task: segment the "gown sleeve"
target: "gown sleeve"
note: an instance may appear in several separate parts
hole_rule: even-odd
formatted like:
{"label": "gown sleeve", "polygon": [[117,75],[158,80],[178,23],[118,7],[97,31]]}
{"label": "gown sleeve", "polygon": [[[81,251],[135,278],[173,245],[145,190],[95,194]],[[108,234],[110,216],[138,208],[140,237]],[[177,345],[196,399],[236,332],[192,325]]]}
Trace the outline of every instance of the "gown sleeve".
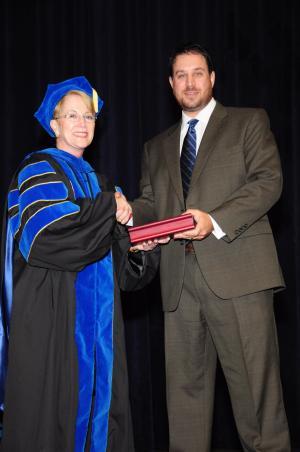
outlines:
{"label": "gown sleeve", "polygon": [[[116,204],[114,194],[110,192],[100,192],[94,200],[86,198],[75,200],[70,182],[58,165],[54,165],[53,162],[39,156],[39,159],[35,158],[28,159],[19,172],[14,186],[10,193],[11,201],[9,214],[12,222],[15,222],[15,236],[19,250],[29,265],[64,271],[80,271],[88,264],[100,259],[109,251],[112,243],[112,235],[116,222]],[[14,204],[13,198],[18,199],[18,205]]]}
{"label": "gown sleeve", "polygon": [[128,233],[125,227],[119,224],[117,224],[114,231],[113,250],[114,267],[120,289],[128,291],[133,291],[141,289],[152,281],[157,271],[160,260],[160,248],[158,245],[153,251],[132,253],[129,252],[130,244]]}

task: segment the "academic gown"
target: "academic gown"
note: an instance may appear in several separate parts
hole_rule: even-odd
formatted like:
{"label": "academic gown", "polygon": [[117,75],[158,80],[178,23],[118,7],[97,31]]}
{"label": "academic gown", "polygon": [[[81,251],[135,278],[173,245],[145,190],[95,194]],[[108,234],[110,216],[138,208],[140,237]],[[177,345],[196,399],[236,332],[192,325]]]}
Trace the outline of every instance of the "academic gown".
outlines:
{"label": "academic gown", "polygon": [[[2,452],[74,452],[97,451],[130,452],[134,450],[128,392],[127,369],[119,288],[131,290],[140,288],[152,279],[158,262],[158,252],[138,253],[128,260],[129,238],[124,227],[115,223],[116,204],[114,193],[107,191],[88,163],[61,150],[48,149],[32,154],[25,160],[13,179],[8,196],[8,222],[4,249],[5,266],[2,311],[4,326],[3,339],[9,336],[8,359],[4,405],[4,431],[2,445]],[[1,348],[2,357],[5,361],[5,349]]]}

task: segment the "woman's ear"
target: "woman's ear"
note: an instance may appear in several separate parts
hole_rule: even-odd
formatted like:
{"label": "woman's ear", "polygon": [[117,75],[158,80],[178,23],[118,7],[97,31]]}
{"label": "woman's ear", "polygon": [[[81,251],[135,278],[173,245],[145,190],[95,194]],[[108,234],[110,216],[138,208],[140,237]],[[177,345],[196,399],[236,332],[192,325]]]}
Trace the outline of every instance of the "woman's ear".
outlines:
{"label": "woman's ear", "polygon": [[56,137],[59,137],[59,127],[57,121],[58,120],[52,119],[50,122],[50,126],[54,132]]}

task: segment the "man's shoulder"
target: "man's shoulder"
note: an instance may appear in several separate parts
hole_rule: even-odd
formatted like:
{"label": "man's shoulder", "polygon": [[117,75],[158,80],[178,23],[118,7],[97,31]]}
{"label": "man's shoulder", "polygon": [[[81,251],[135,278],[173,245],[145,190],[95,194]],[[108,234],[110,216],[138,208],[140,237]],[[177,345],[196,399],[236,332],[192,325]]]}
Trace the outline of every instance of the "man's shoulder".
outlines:
{"label": "man's shoulder", "polygon": [[152,145],[159,144],[163,141],[167,139],[176,132],[177,129],[180,128],[181,121],[177,121],[177,122],[168,128],[146,141],[146,145]]}
{"label": "man's shoulder", "polygon": [[258,112],[264,112],[266,111],[262,108],[254,107],[238,107],[226,106],[228,107],[224,107],[228,110],[229,113],[238,115],[241,114],[248,115],[252,115]]}
{"label": "man's shoulder", "polygon": [[266,113],[265,109],[257,107],[241,107],[229,106],[225,106],[219,103],[217,103],[215,111],[216,113],[221,112],[226,113],[229,117],[233,118],[248,119],[255,116],[260,117],[267,117],[267,113]]}

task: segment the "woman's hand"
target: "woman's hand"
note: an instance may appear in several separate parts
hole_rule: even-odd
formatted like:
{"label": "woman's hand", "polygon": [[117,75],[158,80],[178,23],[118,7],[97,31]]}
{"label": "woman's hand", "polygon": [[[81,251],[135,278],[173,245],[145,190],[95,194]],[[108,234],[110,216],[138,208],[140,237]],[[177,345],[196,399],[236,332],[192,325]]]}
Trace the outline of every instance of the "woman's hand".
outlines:
{"label": "woman's hand", "polygon": [[130,205],[123,194],[119,192],[114,193],[117,206],[116,216],[116,220],[120,223],[122,224],[126,224],[132,216],[132,209]]}
{"label": "woman's hand", "polygon": [[158,239],[149,240],[142,242],[140,242],[136,244],[129,249],[130,252],[145,251],[150,251],[154,249],[157,246],[161,244],[166,244],[170,241],[170,237],[168,236],[164,237],[162,237]]}

